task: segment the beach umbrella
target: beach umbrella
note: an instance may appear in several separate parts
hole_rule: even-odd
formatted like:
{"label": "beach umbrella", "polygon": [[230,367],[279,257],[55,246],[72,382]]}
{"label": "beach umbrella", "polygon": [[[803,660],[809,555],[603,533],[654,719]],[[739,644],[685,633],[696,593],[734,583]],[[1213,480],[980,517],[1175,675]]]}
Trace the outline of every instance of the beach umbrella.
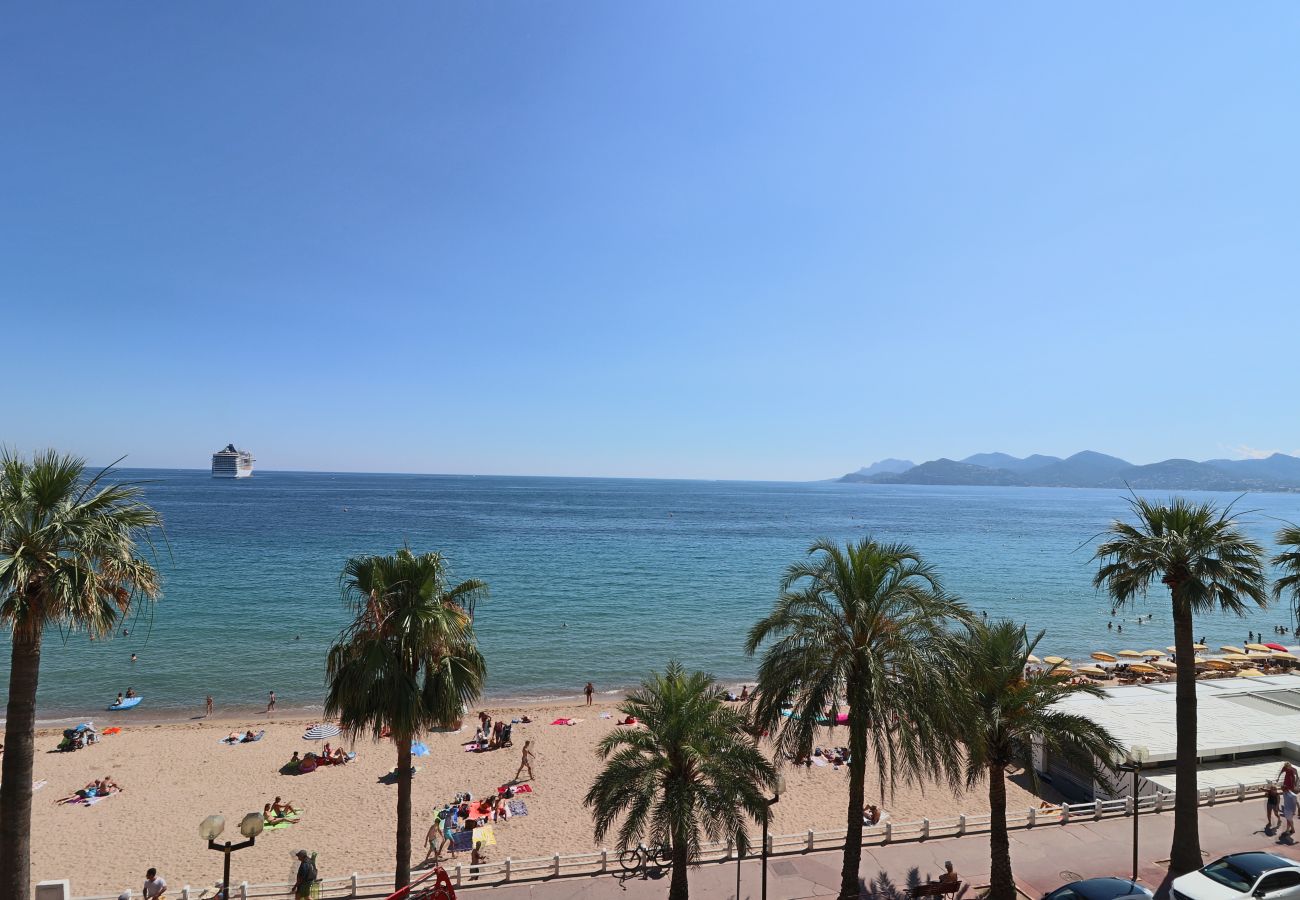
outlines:
{"label": "beach umbrella", "polygon": [[1108,672],[1097,666],[1088,665],[1080,667],[1077,671],[1079,673],[1094,677],[1108,677]]}
{"label": "beach umbrella", "polygon": [[1143,654],[1134,650],[1125,649],[1118,652],[1118,657],[1133,658],[1142,658]]}
{"label": "beach umbrella", "polygon": [[1265,673],[1255,668],[1252,667],[1241,670],[1238,674],[1243,677],[1261,677],[1265,676]]}
{"label": "beach umbrella", "polygon": [[1034,664],[1041,664],[1043,661],[1034,654],[1030,654],[1027,658],[1027,663]]}
{"label": "beach umbrella", "polygon": [[423,742],[412,742],[411,750],[413,757],[422,757],[430,755],[430,752],[427,746]]}
{"label": "beach umbrella", "polygon": [[[1091,654],[1091,658],[1104,662],[1115,662],[1117,661],[1115,656],[1109,653],[1102,651],[1096,651]],[[1080,671],[1084,671],[1081,668]]]}
{"label": "beach umbrella", "polygon": [[1233,668],[1232,664],[1222,659],[1212,658],[1205,662],[1206,666],[1213,669],[1221,671],[1227,671]]}
{"label": "beach umbrella", "polygon": [[1274,648],[1262,643],[1247,643],[1243,647],[1248,651],[1268,652]]}
{"label": "beach umbrella", "polygon": [[311,726],[303,735],[303,739],[308,740],[322,740],[334,737],[341,733],[341,728],[337,725],[329,723],[324,723]]}
{"label": "beach umbrella", "polygon": [[1130,671],[1137,672],[1141,674],[1155,674],[1159,671],[1154,666],[1143,663],[1135,663],[1128,667]]}
{"label": "beach umbrella", "polygon": [[1246,652],[1242,648],[1231,645],[1222,645],[1219,649],[1223,652],[1228,653],[1243,654]]}
{"label": "beach umbrella", "polygon": [[1271,654],[1272,658],[1287,661],[1296,662],[1300,661],[1300,658],[1290,652],[1280,651],[1275,651]]}
{"label": "beach umbrella", "polygon": [[[1192,645],[1194,651],[1199,652],[1208,650],[1207,646],[1201,643],[1196,643]],[[1175,648],[1170,648],[1170,652],[1176,652]]]}
{"label": "beach umbrella", "polygon": [[1252,658],[1245,654],[1231,653],[1227,653],[1222,658],[1223,660],[1231,662],[1250,662]]}
{"label": "beach umbrella", "polygon": [[1164,651],[1153,649],[1149,649],[1142,652],[1142,656],[1150,658],[1151,657],[1159,658],[1167,655]]}
{"label": "beach umbrella", "polygon": [[1050,665],[1057,666],[1067,664],[1068,660],[1058,656],[1047,656],[1043,658],[1043,662]]}
{"label": "beach umbrella", "polygon": [[1284,652],[1288,651],[1286,647],[1277,643],[1270,642],[1263,645],[1269,649]]}
{"label": "beach umbrella", "polygon": [[1177,664],[1171,661],[1163,660],[1159,660],[1152,665],[1159,669],[1168,672],[1177,672]]}

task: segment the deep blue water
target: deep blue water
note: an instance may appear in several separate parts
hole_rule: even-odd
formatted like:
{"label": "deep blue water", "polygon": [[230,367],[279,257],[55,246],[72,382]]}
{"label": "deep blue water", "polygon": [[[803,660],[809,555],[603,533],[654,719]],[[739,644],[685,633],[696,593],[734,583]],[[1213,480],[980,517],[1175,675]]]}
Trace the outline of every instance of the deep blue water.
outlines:
{"label": "deep blue water", "polygon": [[[1110,605],[1091,588],[1090,539],[1127,508],[1121,492],[1100,490],[296,473],[259,472],[253,479],[220,482],[199,471],[125,471],[124,477],[148,479],[147,496],[165,518],[166,540],[157,551],[166,589],[162,601],[125,623],[130,635],[92,644],[84,635],[47,637],[39,699],[42,719],[92,712],[130,685],[147,698],[142,710],[195,709],[210,692],[221,706],[256,706],[274,689],[283,708],[320,704],[325,650],[345,623],[337,576],[349,555],[391,551],[407,541],[415,550],[443,550],[457,578],[478,577],[490,583],[491,598],[479,608],[478,633],[490,667],[489,694],[498,697],[576,694],[589,678],[603,691],[623,688],[673,657],[732,681],[750,678],[755,664],[741,653],[744,631],[771,605],[782,570],[820,536],[843,540],[868,534],[912,543],[940,568],[949,588],[991,616],[1007,615],[1048,631],[1040,652],[1078,657],[1098,648],[1139,650],[1172,644],[1166,597],[1152,595],[1152,623],[1136,625],[1137,611],[1122,614],[1123,636],[1106,630]],[[1240,500],[1250,532],[1268,541],[1281,519],[1300,520],[1300,495],[1254,494]],[[1244,619],[1207,617],[1197,628],[1212,644],[1244,642],[1248,631],[1287,621],[1286,609]],[[7,693],[8,655],[0,648],[0,689]]]}

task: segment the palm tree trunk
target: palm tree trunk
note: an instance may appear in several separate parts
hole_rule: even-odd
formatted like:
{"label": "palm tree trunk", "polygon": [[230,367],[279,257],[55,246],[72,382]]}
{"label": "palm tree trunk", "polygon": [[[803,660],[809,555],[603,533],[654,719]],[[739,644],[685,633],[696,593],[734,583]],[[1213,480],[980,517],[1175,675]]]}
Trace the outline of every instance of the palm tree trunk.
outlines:
{"label": "palm tree trunk", "polygon": [[669,895],[669,900],[688,900],[688,884],[687,871],[689,863],[689,845],[687,840],[680,836],[674,836],[672,848],[672,868]]}
{"label": "palm tree trunk", "polygon": [[860,883],[859,872],[861,856],[863,824],[863,810],[865,794],[866,746],[866,723],[854,718],[855,708],[850,711],[849,731],[850,749],[849,773],[850,779],[846,838],[844,848],[840,900],[856,900],[860,895]]}
{"label": "palm tree trunk", "polygon": [[1173,619],[1177,669],[1176,678],[1176,788],[1170,870],[1174,874],[1183,874],[1200,868],[1203,862],[1200,854],[1197,795],[1197,711],[1192,612],[1189,605],[1175,597],[1173,601]]}
{"label": "palm tree trunk", "polygon": [[6,900],[19,900],[30,896],[30,835],[34,750],[34,726],[42,634],[38,631],[30,637],[16,631],[12,643],[11,669],[5,726],[6,744],[2,760],[2,783],[0,787],[0,896]]}
{"label": "palm tree trunk", "polygon": [[412,828],[412,777],[411,767],[412,753],[411,749],[413,737],[405,736],[398,741],[397,774],[398,797],[397,802],[396,862],[395,891],[410,884]]}
{"label": "palm tree trunk", "polygon": [[990,765],[989,771],[990,839],[990,888],[987,900],[1015,900],[1016,894],[1011,863],[1006,815],[1006,799],[1005,774],[1001,765]]}

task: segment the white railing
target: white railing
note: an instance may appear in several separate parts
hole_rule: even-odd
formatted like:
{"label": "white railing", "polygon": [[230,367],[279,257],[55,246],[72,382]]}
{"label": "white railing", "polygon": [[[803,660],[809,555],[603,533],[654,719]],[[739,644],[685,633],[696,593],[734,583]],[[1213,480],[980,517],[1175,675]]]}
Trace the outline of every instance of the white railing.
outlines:
{"label": "white railing", "polygon": [[[622,871],[615,851],[603,849],[589,852],[486,862],[478,866],[456,863],[446,869],[454,885],[459,888],[578,875],[591,875]],[[989,832],[992,816],[984,813],[904,822],[886,820],[879,825],[863,827],[863,846],[954,837]],[[1007,828],[1014,830],[1130,816],[1134,808],[1133,797],[1028,809],[1021,812],[1007,811]],[[846,840],[847,828],[838,828],[768,836],[768,855],[783,855],[838,848]],[[321,880],[321,898],[362,898],[387,897],[392,891],[393,874],[352,875]],[[1208,788],[1197,791],[1198,806],[1211,806],[1261,797],[1266,784],[1240,784]],[[246,882],[232,887],[230,900],[250,900],[291,895],[292,883],[250,884]],[[702,842],[698,861],[707,863],[736,860],[735,846],[729,842]],[[1140,815],[1172,810],[1174,794],[1170,792],[1141,796],[1136,803]],[[197,900],[200,891],[186,884],[180,892],[180,900]],[[751,836],[749,858],[761,856],[761,842]],[[76,900],[117,900],[117,894],[78,897]]]}

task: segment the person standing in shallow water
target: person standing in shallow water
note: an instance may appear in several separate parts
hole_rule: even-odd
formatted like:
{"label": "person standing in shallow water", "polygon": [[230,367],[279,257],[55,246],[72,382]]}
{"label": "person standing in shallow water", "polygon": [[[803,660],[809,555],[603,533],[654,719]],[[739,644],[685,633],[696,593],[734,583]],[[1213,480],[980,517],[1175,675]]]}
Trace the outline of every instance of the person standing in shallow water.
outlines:
{"label": "person standing in shallow water", "polygon": [[205,716],[211,716],[213,709],[213,699],[211,695],[207,695],[205,703]]}
{"label": "person standing in shallow water", "polygon": [[273,690],[269,692],[267,709],[266,711],[268,714],[274,711],[276,707],[276,698],[275,693]]}
{"label": "person standing in shallow water", "polygon": [[592,682],[588,682],[584,688],[584,692],[586,699],[586,705],[591,706],[593,702],[594,687]]}

